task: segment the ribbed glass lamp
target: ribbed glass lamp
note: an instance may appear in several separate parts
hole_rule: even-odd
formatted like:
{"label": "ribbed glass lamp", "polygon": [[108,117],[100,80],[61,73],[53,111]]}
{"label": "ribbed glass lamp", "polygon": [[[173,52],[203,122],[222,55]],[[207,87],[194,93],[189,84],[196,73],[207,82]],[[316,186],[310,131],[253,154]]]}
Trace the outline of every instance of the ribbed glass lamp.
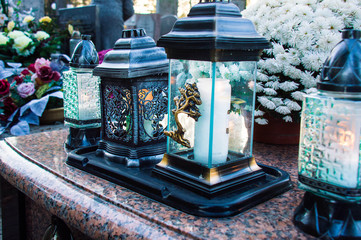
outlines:
{"label": "ribbed glass lamp", "polygon": [[304,97],[301,122],[301,132],[299,152],[299,187],[307,191],[302,202],[296,211],[294,219],[295,224],[306,232],[316,236],[332,239],[361,239],[361,233],[361,40],[361,30],[346,29],[342,33],[343,40],[335,46],[325,63],[322,71],[321,80],[317,83],[318,92]]}
{"label": "ribbed glass lamp", "polygon": [[63,90],[64,88],[64,109],[65,125],[70,126],[70,132],[67,140],[65,144],[66,148],[71,149],[92,145],[96,145],[100,138],[100,127],[101,123],[100,104],[100,92],[99,88],[100,80],[98,76],[93,76],[93,70],[99,63],[98,55],[94,45],[91,40],[91,35],[82,35],[82,40],[76,47],[72,56],[70,64],[70,70],[64,73]]}

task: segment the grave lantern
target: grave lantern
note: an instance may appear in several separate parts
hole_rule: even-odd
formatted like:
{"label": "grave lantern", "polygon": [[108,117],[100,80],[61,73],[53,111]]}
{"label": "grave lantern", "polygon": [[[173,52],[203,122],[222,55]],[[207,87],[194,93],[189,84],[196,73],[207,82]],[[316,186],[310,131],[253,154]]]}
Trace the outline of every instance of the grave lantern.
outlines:
{"label": "grave lantern", "polygon": [[168,61],[165,53],[162,48],[157,47],[153,39],[145,34],[144,29],[123,30],[122,37],[115,44],[114,49],[106,54],[103,63],[94,69],[94,75],[101,77],[102,121],[102,138],[99,144],[97,154],[113,161],[120,162],[124,161],[127,166],[139,166],[141,161],[159,161],[166,148],[165,142],[166,138],[163,132],[166,125],[167,106],[168,100],[167,95]]}
{"label": "grave lantern", "polygon": [[[113,52],[106,56],[105,62],[94,70],[94,74],[101,76],[103,116],[102,139],[97,150],[89,148],[71,152],[67,163],[108,179],[164,203],[191,214],[212,217],[221,217],[234,215],[283,192],[291,187],[288,173],[276,168],[257,164],[252,154],[253,117],[255,97],[253,89],[256,78],[256,64],[262,49],[271,46],[266,39],[257,34],[251,21],[243,19],[238,8],[234,4],[227,2],[206,1],[198,4],[192,8],[188,16],[177,21],[172,31],[158,40],[158,45],[165,48],[170,62],[168,85],[154,82],[154,75],[149,81],[139,82],[132,71],[118,71],[119,66],[134,66],[128,63],[124,64],[119,59],[129,59],[137,44],[142,38],[124,39],[118,42]],[[127,146],[140,146],[142,132],[151,133],[156,136],[168,137],[161,156],[157,162],[151,161],[138,168],[130,168],[123,164],[113,165],[121,160],[118,156],[133,149],[124,147],[127,139]],[[162,110],[147,121],[141,116],[154,100],[167,95],[162,91],[167,91],[170,98],[153,108],[148,108],[160,111],[168,101],[168,117]],[[137,66],[142,66],[144,61],[151,61],[155,54],[139,50],[139,60],[135,62]],[[153,71],[159,67],[159,60],[143,70]],[[151,145],[142,144],[142,148],[148,146],[150,151],[158,150],[157,145]],[[127,51],[116,50],[117,45],[124,42]],[[163,135],[158,135],[158,129],[163,129],[168,126]],[[168,71],[168,65],[162,64],[162,71]],[[150,86],[162,87],[155,91]],[[135,109],[138,115],[132,113],[129,109]],[[129,165],[133,165],[134,161],[126,160]],[[151,84],[141,86],[136,84]],[[129,76],[120,78],[116,76]]]}
{"label": "grave lantern", "polygon": [[91,35],[82,35],[82,41],[79,42],[75,49],[70,62],[70,70],[64,73],[63,90],[64,88],[64,109],[65,125],[70,126],[69,134],[65,146],[68,149],[74,149],[86,146],[95,145],[100,137],[100,115],[99,77],[93,75],[92,70],[99,64],[98,55],[94,45],[91,40]]}
{"label": "grave lantern", "polygon": [[346,29],[342,33],[342,41],[336,45],[327,59],[322,70],[321,79],[317,84],[318,92],[304,97],[302,109],[298,167],[299,179],[299,188],[306,190],[303,200],[295,212],[294,221],[297,226],[306,232],[315,236],[333,239],[361,239],[361,233],[361,114],[361,30]]}
{"label": "grave lantern", "polygon": [[[170,33],[160,38],[158,45],[165,48],[167,55],[170,61],[169,106],[169,114],[168,131],[164,132],[168,136],[167,151],[162,161],[154,168],[154,174],[199,194],[211,199],[216,198],[222,199],[217,213],[213,212],[210,202],[204,206],[194,209],[195,214],[218,214],[222,215],[233,214],[250,207],[247,202],[251,201],[256,204],[289,188],[288,175],[273,168],[270,175],[276,175],[277,180],[268,182],[269,167],[258,165],[253,157],[252,149],[253,145],[253,126],[255,93],[250,85],[255,85],[256,73],[256,64],[263,49],[270,46],[269,42],[256,32],[252,22],[242,17],[238,8],[231,2],[215,1],[201,1],[191,9],[188,17],[178,20]],[[273,191],[269,191],[266,186],[272,186]],[[228,198],[232,195],[237,197],[233,199]]]}

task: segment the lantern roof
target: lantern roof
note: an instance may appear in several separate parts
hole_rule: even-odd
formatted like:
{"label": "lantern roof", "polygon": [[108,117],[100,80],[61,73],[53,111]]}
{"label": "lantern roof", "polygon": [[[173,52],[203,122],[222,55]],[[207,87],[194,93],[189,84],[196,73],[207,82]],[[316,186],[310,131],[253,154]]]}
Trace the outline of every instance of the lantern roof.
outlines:
{"label": "lantern roof", "polygon": [[116,41],[114,48],[105,55],[104,60],[99,66],[94,69],[93,74],[100,77],[123,78],[130,78],[167,73],[169,64],[166,54],[163,48],[157,47],[153,39],[145,34],[144,29],[132,29],[122,31],[122,37]]}
{"label": "lantern roof", "polygon": [[253,24],[250,20],[242,18],[239,8],[235,4],[223,1],[217,2],[214,0],[205,0],[205,2],[201,2],[193,7],[187,17],[178,20],[175,24],[171,32],[165,35],[159,39],[158,46],[165,47],[168,58],[177,59],[201,60],[210,61],[251,61],[258,60],[262,50],[270,47],[269,41],[257,33]]}
{"label": "lantern roof", "polygon": [[98,54],[94,45],[92,41],[91,40],[91,36],[89,35],[81,35],[81,39],[82,39],[77,45],[74,50],[73,54],[71,58],[70,65],[71,67],[80,68],[93,68],[97,66],[99,62],[99,59]]}
{"label": "lantern roof", "polygon": [[354,92],[361,93],[361,43],[360,39],[361,35],[361,31],[352,29],[346,29],[342,31],[342,41],[337,44],[331,52],[330,56],[326,60],[322,70],[320,82],[317,83],[317,88],[321,90],[341,92],[347,93],[347,92],[351,93]]}

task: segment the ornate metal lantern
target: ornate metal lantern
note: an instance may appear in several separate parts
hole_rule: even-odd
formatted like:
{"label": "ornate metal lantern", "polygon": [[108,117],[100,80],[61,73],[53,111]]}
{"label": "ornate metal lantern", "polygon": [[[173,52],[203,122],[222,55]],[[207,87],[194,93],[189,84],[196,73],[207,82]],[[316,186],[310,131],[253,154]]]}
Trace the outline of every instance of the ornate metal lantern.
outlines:
{"label": "ornate metal lantern", "polygon": [[306,232],[319,237],[334,239],[361,239],[361,233],[361,100],[361,31],[357,30],[347,29],[342,32],[343,40],[337,44],[326,61],[321,76],[321,81],[317,83],[318,92],[304,97],[301,124],[301,133],[299,151],[299,187],[307,191],[302,202],[295,213],[294,220],[295,224]]}
{"label": "ornate metal lantern", "polygon": [[127,166],[139,166],[141,161],[159,161],[165,150],[165,143],[166,139],[163,133],[166,123],[167,105],[168,101],[167,94],[167,78],[168,62],[164,50],[156,46],[151,37],[146,36],[145,31],[141,29],[123,31],[122,38],[115,43],[114,50],[107,53],[103,63],[94,69],[94,75],[101,76],[102,118],[102,139],[99,144],[98,152],[99,156],[103,153],[107,158],[117,161],[126,161]]}
{"label": "ornate metal lantern", "polygon": [[93,75],[92,71],[99,63],[98,55],[94,45],[90,39],[91,35],[82,35],[82,40],[76,47],[72,56],[70,64],[70,70],[64,73],[63,90],[64,88],[64,105],[65,125],[70,126],[70,132],[67,140],[64,146],[68,149],[74,149],[85,146],[96,145],[100,138],[100,124],[101,117],[100,110],[100,95],[99,86],[100,82],[99,77]]}

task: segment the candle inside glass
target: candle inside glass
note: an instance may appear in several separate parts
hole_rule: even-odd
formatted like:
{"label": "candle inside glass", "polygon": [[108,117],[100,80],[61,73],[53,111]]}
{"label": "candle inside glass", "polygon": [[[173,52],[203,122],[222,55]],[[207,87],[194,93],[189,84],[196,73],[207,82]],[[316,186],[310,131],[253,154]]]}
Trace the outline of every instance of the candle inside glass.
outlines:
{"label": "candle inside glass", "polygon": [[[228,79],[216,79],[214,88],[214,105],[213,116],[211,115],[212,93],[212,80],[209,78],[199,78],[197,84],[198,90],[199,90],[202,103],[199,107],[201,115],[195,125],[194,156],[194,160],[204,165],[210,166],[220,164],[226,162],[228,153],[229,133],[229,116],[231,97],[231,86]],[[209,140],[211,136],[213,140],[211,145],[212,149],[210,157],[210,145]],[[211,117],[213,117],[213,126],[211,126]]]}

